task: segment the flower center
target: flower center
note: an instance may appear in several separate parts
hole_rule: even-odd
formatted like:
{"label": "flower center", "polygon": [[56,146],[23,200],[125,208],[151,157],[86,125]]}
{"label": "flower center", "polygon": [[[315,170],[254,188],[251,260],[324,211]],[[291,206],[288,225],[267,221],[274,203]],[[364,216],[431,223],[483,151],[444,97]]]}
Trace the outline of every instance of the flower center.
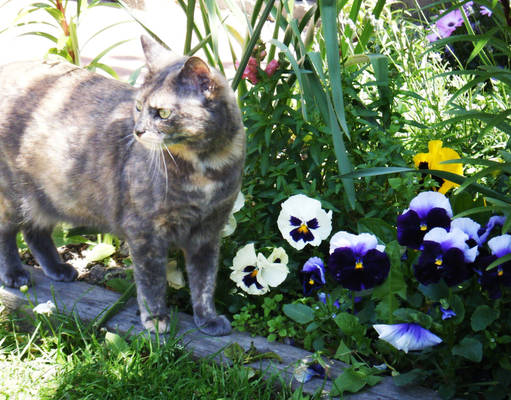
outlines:
{"label": "flower center", "polygon": [[362,269],[364,268],[363,263],[359,260],[358,259],[355,265],[355,269],[357,270],[358,269]]}
{"label": "flower center", "polygon": [[298,232],[303,234],[307,234],[309,231],[309,230],[306,224],[304,223],[303,222],[299,228],[298,227]]}
{"label": "flower center", "polygon": [[258,272],[258,271],[259,270],[255,269],[250,273],[250,277],[255,278]]}
{"label": "flower center", "polygon": [[438,257],[440,258],[436,258],[434,263],[435,263],[436,266],[437,264],[437,269],[440,269],[442,266],[442,262],[443,264],[442,258]]}
{"label": "flower center", "polygon": [[500,277],[503,276],[503,270],[501,266],[498,266],[497,275],[498,276]]}
{"label": "flower center", "polygon": [[312,286],[313,284],[314,286],[315,281],[312,279],[310,279],[308,283],[308,284]]}
{"label": "flower center", "polygon": [[427,229],[427,225],[425,223],[421,223],[420,226],[420,230],[422,231],[426,231]]}

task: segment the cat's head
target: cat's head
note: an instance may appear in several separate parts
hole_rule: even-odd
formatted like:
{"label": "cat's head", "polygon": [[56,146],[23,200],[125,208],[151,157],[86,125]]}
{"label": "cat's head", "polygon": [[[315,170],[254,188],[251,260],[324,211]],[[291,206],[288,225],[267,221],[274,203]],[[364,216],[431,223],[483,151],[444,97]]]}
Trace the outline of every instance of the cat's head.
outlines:
{"label": "cat's head", "polygon": [[143,84],[137,94],[134,106],[135,123],[134,134],[139,142],[147,147],[166,146],[172,153],[189,152],[200,154],[218,151],[229,145],[242,129],[241,116],[232,90],[223,76],[197,57],[188,57],[173,61],[171,53],[150,38],[142,37],[142,45],[146,59],[148,71]]}

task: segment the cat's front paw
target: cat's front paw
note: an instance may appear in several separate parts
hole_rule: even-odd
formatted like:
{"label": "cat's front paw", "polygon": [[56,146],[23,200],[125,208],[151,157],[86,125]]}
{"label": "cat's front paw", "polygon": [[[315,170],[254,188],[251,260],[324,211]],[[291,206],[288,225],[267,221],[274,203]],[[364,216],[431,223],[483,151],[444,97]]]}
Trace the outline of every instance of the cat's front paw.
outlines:
{"label": "cat's front paw", "polygon": [[23,268],[19,268],[14,270],[10,270],[6,273],[0,272],[0,283],[2,283],[9,287],[15,288],[19,288],[25,285],[30,286],[30,275]]}
{"label": "cat's front paw", "polygon": [[46,276],[47,276],[53,280],[58,281],[62,281],[67,282],[72,281],[76,279],[78,275],[78,273],[75,268],[71,265],[66,263],[59,263],[51,266],[51,268],[44,268],[44,272]]}
{"label": "cat's front paw", "polygon": [[156,332],[161,333],[165,333],[169,332],[170,328],[170,322],[169,318],[165,317],[160,317],[158,318],[154,318],[145,320],[142,321],[143,325],[148,331],[156,333]]}
{"label": "cat's front paw", "polygon": [[229,320],[223,315],[219,315],[209,318],[199,318],[194,316],[195,323],[200,331],[208,335],[213,336],[222,336],[230,334],[232,329]]}

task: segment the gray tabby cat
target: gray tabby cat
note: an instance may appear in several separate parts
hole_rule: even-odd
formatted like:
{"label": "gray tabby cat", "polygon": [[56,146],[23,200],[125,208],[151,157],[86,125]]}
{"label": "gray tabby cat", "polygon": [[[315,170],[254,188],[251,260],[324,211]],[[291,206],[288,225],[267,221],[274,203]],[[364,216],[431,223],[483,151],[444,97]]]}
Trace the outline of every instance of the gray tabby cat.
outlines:
{"label": "gray tabby cat", "polygon": [[0,241],[0,280],[11,288],[29,284],[29,276],[21,264],[16,243],[16,233],[21,230],[32,253],[48,277],[60,281],[71,281],[78,275],[72,266],[61,261],[50,235],[57,221],[66,221],[76,225],[92,226],[111,232],[127,241],[134,264],[134,273],[142,322],[147,329],[165,331],[168,325],[168,311],[165,304],[166,279],[165,268],[169,246],[176,246],[184,252],[195,322],[199,329],[210,335],[226,335],[232,327],[225,316],[217,315],[213,301],[221,230],[226,222],[240,187],[245,151],[245,134],[235,97],[226,80],[196,56],[170,63],[170,54],[150,39],[142,37],[142,43],[149,72],[142,87],[138,89],[59,61],[15,63],[0,67]]}

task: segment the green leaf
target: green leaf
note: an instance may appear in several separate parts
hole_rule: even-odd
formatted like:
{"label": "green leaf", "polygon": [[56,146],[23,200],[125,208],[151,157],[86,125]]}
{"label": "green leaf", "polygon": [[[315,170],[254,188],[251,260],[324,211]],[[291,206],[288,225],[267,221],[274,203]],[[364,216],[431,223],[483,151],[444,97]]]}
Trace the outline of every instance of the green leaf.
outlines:
{"label": "green leaf", "polygon": [[363,372],[355,370],[354,366],[349,368],[343,371],[343,373],[336,378],[333,384],[333,389],[330,395],[337,396],[341,395],[346,391],[350,392],[355,393],[361,390],[367,383],[367,376]]}
{"label": "green leaf", "polygon": [[125,340],[119,335],[115,333],[109,332],[107,332],[105,336],[105,345],[108,349],[116,354],[121,354],[126,352],[129,350],[129,346]]}
{"label": "green leaf", "polygon": [[391,225],[379,218],[361,218],[357,223],[357,228],[359,233],[369,232],[373,234],[379,238],[382,243],[389,243],[395,240],[397,232],[395,228]]}
{"label": "green leaf", "polygon": [[433,300],[437,301],[443,298],[447,298],[449,295],[449,288],[442,279],[440,282],[432,284],[426,285],[420,284],[418,288],[420,292],[421,292],[427,297]]}
{"label": "green leaf", "polygon": [[497,319],[499,314],[498,311],[491,308],[487,305],[479,305],[476,309],[472,315],[471,320],[471,326],[473,330],[477,332],[485,329]]}
{"label": "green leaf", "polygon": [[105,243],[98,243],[92,247],[92,249],[87,250],[87,254],[85,258],[88,263],[99,261],[111,256],[115,253],[116,249],[113,245]]}
{"label": "green leaf", "polygon": [[419,369],[413,369],[413,370],[393,376],[393,383],[398,386],[403,386],[412,384],[416,384],[422,381],[424,374],[423,370]]}
{"label": "green leaf", "polygon": [[365,335],[366,329],[359,321],[358,317],[355,316],[346,312],[341,312],[335,317],[334,321],[345,335],[350,336],[360,336]]}
{"label": "green leaf", "polygon": [[352,350],[345,344],[343,340],[341,340],[338,347],[334,357],[339,360],[346,363],[350,363]]}
{"label": "green leaf", "polygon": [[296,303],[294,304],[285,304],[283,307],[283,311],[285,315],[296,322],[300,324],[306,324],[310,322],[314,319],[314,311],[312,308],[300,303]]}
{"label": "green leaf", "polygon": [[451,352],[453,355],[457,355],[465,358],[471,361],[476,362],[481,362],[483,354],[483,347],[480,341],[474,338],[466,337],[458,344],[453,347]]}

